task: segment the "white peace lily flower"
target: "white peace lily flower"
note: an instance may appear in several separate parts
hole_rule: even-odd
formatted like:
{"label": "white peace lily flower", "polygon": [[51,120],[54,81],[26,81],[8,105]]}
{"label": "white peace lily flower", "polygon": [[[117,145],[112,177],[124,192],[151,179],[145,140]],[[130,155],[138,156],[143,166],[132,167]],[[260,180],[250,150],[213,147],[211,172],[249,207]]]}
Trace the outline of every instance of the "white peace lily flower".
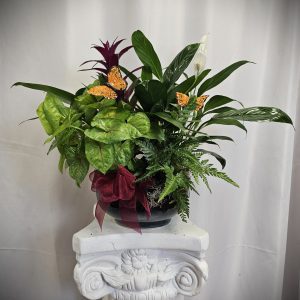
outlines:
{"label": "white peace lily flower", "polygon": [[206,63],[207,48],[208,34],[206,34],[201,38],[200,43],[200,45],[194,57],[194,67],[196,74],[197,75],[198,75],[204,70]]}

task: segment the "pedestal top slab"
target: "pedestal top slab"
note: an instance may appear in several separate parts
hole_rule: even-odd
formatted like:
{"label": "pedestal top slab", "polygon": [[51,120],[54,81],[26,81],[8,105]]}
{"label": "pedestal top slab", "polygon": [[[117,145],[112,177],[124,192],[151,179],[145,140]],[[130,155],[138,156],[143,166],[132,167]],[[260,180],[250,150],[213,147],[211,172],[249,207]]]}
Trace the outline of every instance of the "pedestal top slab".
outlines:
{"label": "pedestal top slab", "polygon": [[117,224],[112,217],[106,216],[103,226],[102,232],[96,219],[86,227],[73,235],[73,250],[80,255],[89,254],[98,252],[113,251],[129,249],[145,248],[148,249],[164,249],[190,251],[200,252],[204,252],[207,250],[209,243],[209,237],[207,232],[199,228],[189,221],[186,223],[182,222],[179,217],[174,217],[168,225],[162,227],[142,229],[142,235],[129,228]]}

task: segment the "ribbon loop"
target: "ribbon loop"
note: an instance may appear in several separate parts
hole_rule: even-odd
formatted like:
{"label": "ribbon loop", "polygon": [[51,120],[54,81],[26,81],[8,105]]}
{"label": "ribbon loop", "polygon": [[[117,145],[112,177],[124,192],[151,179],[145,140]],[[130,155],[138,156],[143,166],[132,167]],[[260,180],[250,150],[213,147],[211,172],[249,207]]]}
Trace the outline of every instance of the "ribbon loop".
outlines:
{"label": "ribbon loop", "polygon": [[89,177],[92,182],[91,190],[97,193],[99,196],[95,212],[95,216],[101,228],[103,224],[105,214],[112,202],[119,201],[119,206],[122,223],[126,226],[131,228],[140,233],[141,233],[140,225],[138,220],[137,207],[137,203],[141,204],[145,210],[148,218],[151,216],[151,212],[146,194],[146,190],[153,185],[153,181],[150,179],[139,183],[135,183],[136,177],[122,165],[119,165],[117,171],[104,174],[96,170],[90,173]]}

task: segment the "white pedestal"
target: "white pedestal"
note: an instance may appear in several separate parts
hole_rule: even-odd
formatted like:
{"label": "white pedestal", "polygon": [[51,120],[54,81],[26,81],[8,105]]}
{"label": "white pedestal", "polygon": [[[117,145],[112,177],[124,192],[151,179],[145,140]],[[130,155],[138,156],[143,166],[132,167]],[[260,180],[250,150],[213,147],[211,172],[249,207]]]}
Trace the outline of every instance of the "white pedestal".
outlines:
{"label": "white pedestal", "polygon": [[74,278],[82,295],[88,299],[98,299],[111,294],[112,299],[123,300],[144,300],[183,299],[184,295],[191,296],[198,294],[203,283],[208,277],[208,268],[204,256],[209,244],[208,233],[189,222],[185,223],[174,217],[170,224],[163,227],[152,229],[143,229],[141,235],[130,229],[116,224],[112,218],[106,216],[102,233],[96,220],[73,236],[73,249],[76,253],[77,264],[74,270]]}

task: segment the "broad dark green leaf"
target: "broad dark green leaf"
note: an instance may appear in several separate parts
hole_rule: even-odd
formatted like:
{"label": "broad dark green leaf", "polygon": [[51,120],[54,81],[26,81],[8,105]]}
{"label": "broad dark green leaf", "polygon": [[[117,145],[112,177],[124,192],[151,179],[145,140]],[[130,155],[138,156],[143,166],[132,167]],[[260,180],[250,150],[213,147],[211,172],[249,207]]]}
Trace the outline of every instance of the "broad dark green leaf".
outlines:
{"label": "broad dark green leaf", "polygon": [[16,82],[16,83],[12,85],[12,87],[17,86],[21,86],[26,87],[31,89],[40,90],[49,93],[51,93],[62,99],[64,102],[68,103],[72,103],[75,97],[75,95],[66,91],[56,88],[51,86],[38,84],[32,83],[20,82]]}
{"label": "broad dark green leaf", "polygon": [[226,161],[223,157],[218,154],[214,152],[203,149],[198,149],[200,152],[214,156],[220,163],[222,167],[223,170],[226,165]]}
{"label": "broad dark green leaf", "polygon": [[18,125],[20,125],[26,122],[38,119],[40,117],[34,117],[27,119],[19,123]]}
{"label": "broad dark green leaf", "polygon": [[99,143],[88,138],[86,138],[85,141],[85,151],[86,157],[91,165],[102,173],[104,174],[113,166],[115,159],[115,157],[114,148],[112,144],[107,144]]}
{"label": "broad dark green leaf", "polygon": [[231,138],[227,136],[209,136],[210,141],[211,140],[216,140],[214,139],[221,140],[225,140],[234,142],[235,141]]}
{"label": "broad dark green leaf", "polygon": [[180,129],[184,131],[186,130],[183,125],[183,124],[178,121],[171,116],[167,113],[163,112],[159,112],[155,113],[152,113],[152,114],[157,116],[158,117]]}
{"label": "broad dark green leaf", "polygon": [[157,55],[151,43],[145,36],[140,30],[136,31],[132,34],[132,44],[137,55],[143,64],[151,68],[153,74],[160,80],[162,80],[162,69],[161,64]]}
{"label": "broad dark green leaf", "polygon": [[258,106],[256,107],[252,107],[236,110],[234,110],[214,115],[213,119],[232,119],[244,121],[258,122],[259,121],[276,122],[292,124],[293,126],[293,123],[291,119],[286,113],[281,110],[277,108],[271,107],[262,107]]}
{"label": "broad dark green leaf", "polygon": [[206,102],[203,112],[205,112],[204,113],[208,111],[212,110],[216,108],[232,102],[238,102],[242,107],[243,105],[242,103],[238,101],[225,96],[220,95],[216,95],[212,97]]}
{"label": "broad dark green leaf", "polygon": [[236,110],[236,109],[231,107],[223,106],[224,107],[220,107],[206,112],[204,115],[213,114],[217,114],[226,112]]}
{"label": "broad dark green leaf", "polygon": [[195,76],[191,76],[178,85],[177,85],[168,92],[167,99],[167,104],[169,104],[176,101],[176,92],[178,92],[186,94],[193,88],[195,81]]}
{"label": "broad dark green leaf", "polygon": [[247,63],[251,63],[251,62],[244,60],[243,61],[239,61],[235,63],[234,63],[221,71],[212,77],[206,80],[200,87],[197,94],[199,96],[203,94],[205,92],[218,85],[223,81],[233,72],[241,66]]}
{"label": "broad dark green leaf", "polygon": [[140,82],[140,81],[137,76],[132,73],[134,72],[131,72],[124,67],[119,65],[119,67],[124,74],[133,82],[137,81]]}
{"label": "broad dark green leaf", "polygon": [[152,104],[151,112],[154,112],[163,110],[166,103],[167,97],[167,90],[165,85],[159,81],[157,80],[150,80],[148,83],[148,92],[150,93],[152,100],[153,106]]}
{"label": "broad dark green leaf", "polygon": [[188,66],[192,60],[199,47],[200,43],[194,43],[196,44],[191,44],[187,46],[180,52],[177,55],[166,69],[163,76],[163,80],[164,82],[168,82],[168,85],[171,86],[178,80]]}
{"label": "broad dark green leaf", "polygon": [[136,86],[135,91],[135,96],[138,100],[144,110],[144,111],[149,112],[155,103],[153,103],[153,100],[150,93],[147,90],[142,84],[140,84]]}
{"label": "broad dark green leaf", "polygon": [[148,66],[143,66],[142,69],[141,77],[142,81],[144,81],[151,80],[152,78],[152,71],[150,67]]}
{"label": "broad dark green leaf", "polygon": [[192,89],[197,87],[204,78],[210,73],[211,69],[207,69],[205,70],[204,70],[197,76],[193,86]]}
{"label": "broad dark green leaf", "polygon": [[246,132],[247,132],[247,130],[245,126],[242,123],[235,119],[226,119],[228,118],[222,119],[213,118],[203,123],[200,128],[204,128],[204,127],[215,124],[225,125],[229,125],[236,126],[240,128]]}

